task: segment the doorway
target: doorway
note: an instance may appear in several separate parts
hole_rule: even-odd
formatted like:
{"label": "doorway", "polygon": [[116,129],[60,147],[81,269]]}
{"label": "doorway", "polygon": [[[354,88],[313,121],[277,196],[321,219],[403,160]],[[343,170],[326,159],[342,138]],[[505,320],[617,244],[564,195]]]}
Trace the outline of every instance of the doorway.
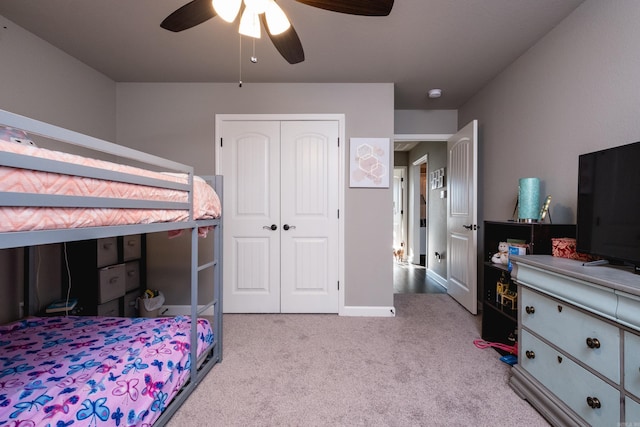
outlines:
{"label": "doorway", "polygon": [[444,188],[431,189],[430,174],[435,170],[445,168],[447,161],[446,142],[449,135],[437,135],[410,135],[406,137],[397,134],[394,146],[395,169],[405,167],[407,171],[405,186],[407,190],[407,209],[404,216],[406,226],[405,259],[401,262],[394,261],[394,293],[446,293],[447,280],[445,255],[446,251],[446,200]]}

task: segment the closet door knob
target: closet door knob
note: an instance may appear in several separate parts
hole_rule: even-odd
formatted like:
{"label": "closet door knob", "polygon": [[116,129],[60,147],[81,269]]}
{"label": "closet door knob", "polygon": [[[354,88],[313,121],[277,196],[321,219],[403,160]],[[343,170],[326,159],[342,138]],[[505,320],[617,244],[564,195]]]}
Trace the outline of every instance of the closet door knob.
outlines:
{"label": "closet door knob", "polygon": [[285,231],[290,229],[294,229],[296,228],[295,226],[291,226],[287,224],[286,223],[283,227],[283,228]]}
{"label": "closet door knob", "polygon": [[263,229],[269,229],[274,231],[277,230],[277,225],[275,224],[270,225],[272,226],[263,226]]}
{"label": "closet door knob", "polygon": [[590,337],[586,339],[586,344],[589,348],[594,349],[600,348],[600,343],[598,339],[596,338],[590,338]]}
{"label": "closet door knob", "polygon": [[526,351],[525,354],[528,359],[533,359],[535,358],[535,354],[534,351]]}
{"label": "closet door knob", "polygon": [[535,308],[532,306],[526,306],[525,310],[527,314],[534,314],[535,312]]}

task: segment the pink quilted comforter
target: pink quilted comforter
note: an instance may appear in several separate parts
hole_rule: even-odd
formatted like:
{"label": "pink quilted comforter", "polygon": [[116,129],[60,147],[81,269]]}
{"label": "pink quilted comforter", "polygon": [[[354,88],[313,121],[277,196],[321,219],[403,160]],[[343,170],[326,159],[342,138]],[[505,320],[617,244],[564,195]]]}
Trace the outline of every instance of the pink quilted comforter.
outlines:
{"label": "pink quilted comforter", "polygon": [[[58,208],[42,207],[0,207],[0,232],[69,228],[184,221],[188,219],[188,210],[138,209]],[[103,197],[160,201],[187,202],[188,196],[187,192],[110,181],[0,166],[0,192],[9,192]],[[0,157],[2,152],[9,152],[56,160],[169,181],[187,183],[187,175],[158,173],[142,169],[84,157],[0,140]],[[193,203],[194,207],[194,219],[207,219],[219,217],[221,212],[220,201],[214,190],[199,177],[194,177]]]}
{"label": "pink quilted comforter", "polygon": [[[187,379],[194,362],[190,360],[190,319],[186,317],[145,319],[145,318],[67,317],[29,318],[0,327],[0,424],[14,427],[57,426],[151,426]],[[213,343],[214,337],[208,320],[198,319],[198,356]]]}

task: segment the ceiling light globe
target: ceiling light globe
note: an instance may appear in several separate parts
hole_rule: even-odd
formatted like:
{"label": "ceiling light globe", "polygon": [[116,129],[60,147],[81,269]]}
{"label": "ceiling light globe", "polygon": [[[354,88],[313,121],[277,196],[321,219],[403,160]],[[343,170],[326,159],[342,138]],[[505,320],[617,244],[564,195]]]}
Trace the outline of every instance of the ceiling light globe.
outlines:
{"label": "ceiling light globe", "polygon": [[212,0],[212,4],[215,11],[218,16],[225,21],[230,23],[235,20],[239,12],[243,0]]}
{"label": "ceiling light globe", "polygon": [[269,33],[273,35],[278,35],[284,32],[290,28],[291,24],[283,10],[277,5],[275,1],[271,0],[268,3],[265,13],[266,20]]}
{"label": "ceiling light globe", "polygon": [[241,17],[240,22],[239,29],[239,33],[243,35],[259,39],[261,37],[260,22],[258,15],[254,13],[248,9],[245,9]]}
{"label": "ceiling light globe", "polygon": [[247,9],[251,10],[253,13],[258,14],[264,13],[266,11],[269,1],[267,0],[244,0],[245,5]]}

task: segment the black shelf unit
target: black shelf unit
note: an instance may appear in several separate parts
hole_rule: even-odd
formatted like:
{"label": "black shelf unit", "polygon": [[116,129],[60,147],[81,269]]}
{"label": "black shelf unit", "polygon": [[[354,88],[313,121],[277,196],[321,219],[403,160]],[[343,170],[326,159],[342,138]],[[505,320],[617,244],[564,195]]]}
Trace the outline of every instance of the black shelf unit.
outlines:
{"label": "black shelf unit", "polygon": [[[135,301],[141,294],[146,287],[146,235],[142,234],[69,242],[65,245],[67,254],[63,259],[62,273],[63,297],[66,297],[66,286],[71,282],[70,296],[78,299],[78,304],[76,308],[71,314],[96,316],[114,316],[137,317],[137,310],[135,306]],[[104,293],[110,295],[106,297],[101,297],[103,287],[108,288],[119,288],[115,292],[108,289]]]}
{"label": "black shelf unit", "polygon": [[552,254],[552,238],[575,237],[576,229],[574,224],[553,224],[489,221],[484,221],[484,256],[482,284],[482,339],[486,341],[514,345],[517,338],[517,305],[513,308],[509,305],[503,305],[498,298],[496,287],[501,278],[503,282],[508,284],[510,290],[517,291],[517,287],[512,279],[507,265],[495,264],[491,262],[491,258],[498,250],[498,244],[509,239],[523,240],[527,245],[527,254]]}

